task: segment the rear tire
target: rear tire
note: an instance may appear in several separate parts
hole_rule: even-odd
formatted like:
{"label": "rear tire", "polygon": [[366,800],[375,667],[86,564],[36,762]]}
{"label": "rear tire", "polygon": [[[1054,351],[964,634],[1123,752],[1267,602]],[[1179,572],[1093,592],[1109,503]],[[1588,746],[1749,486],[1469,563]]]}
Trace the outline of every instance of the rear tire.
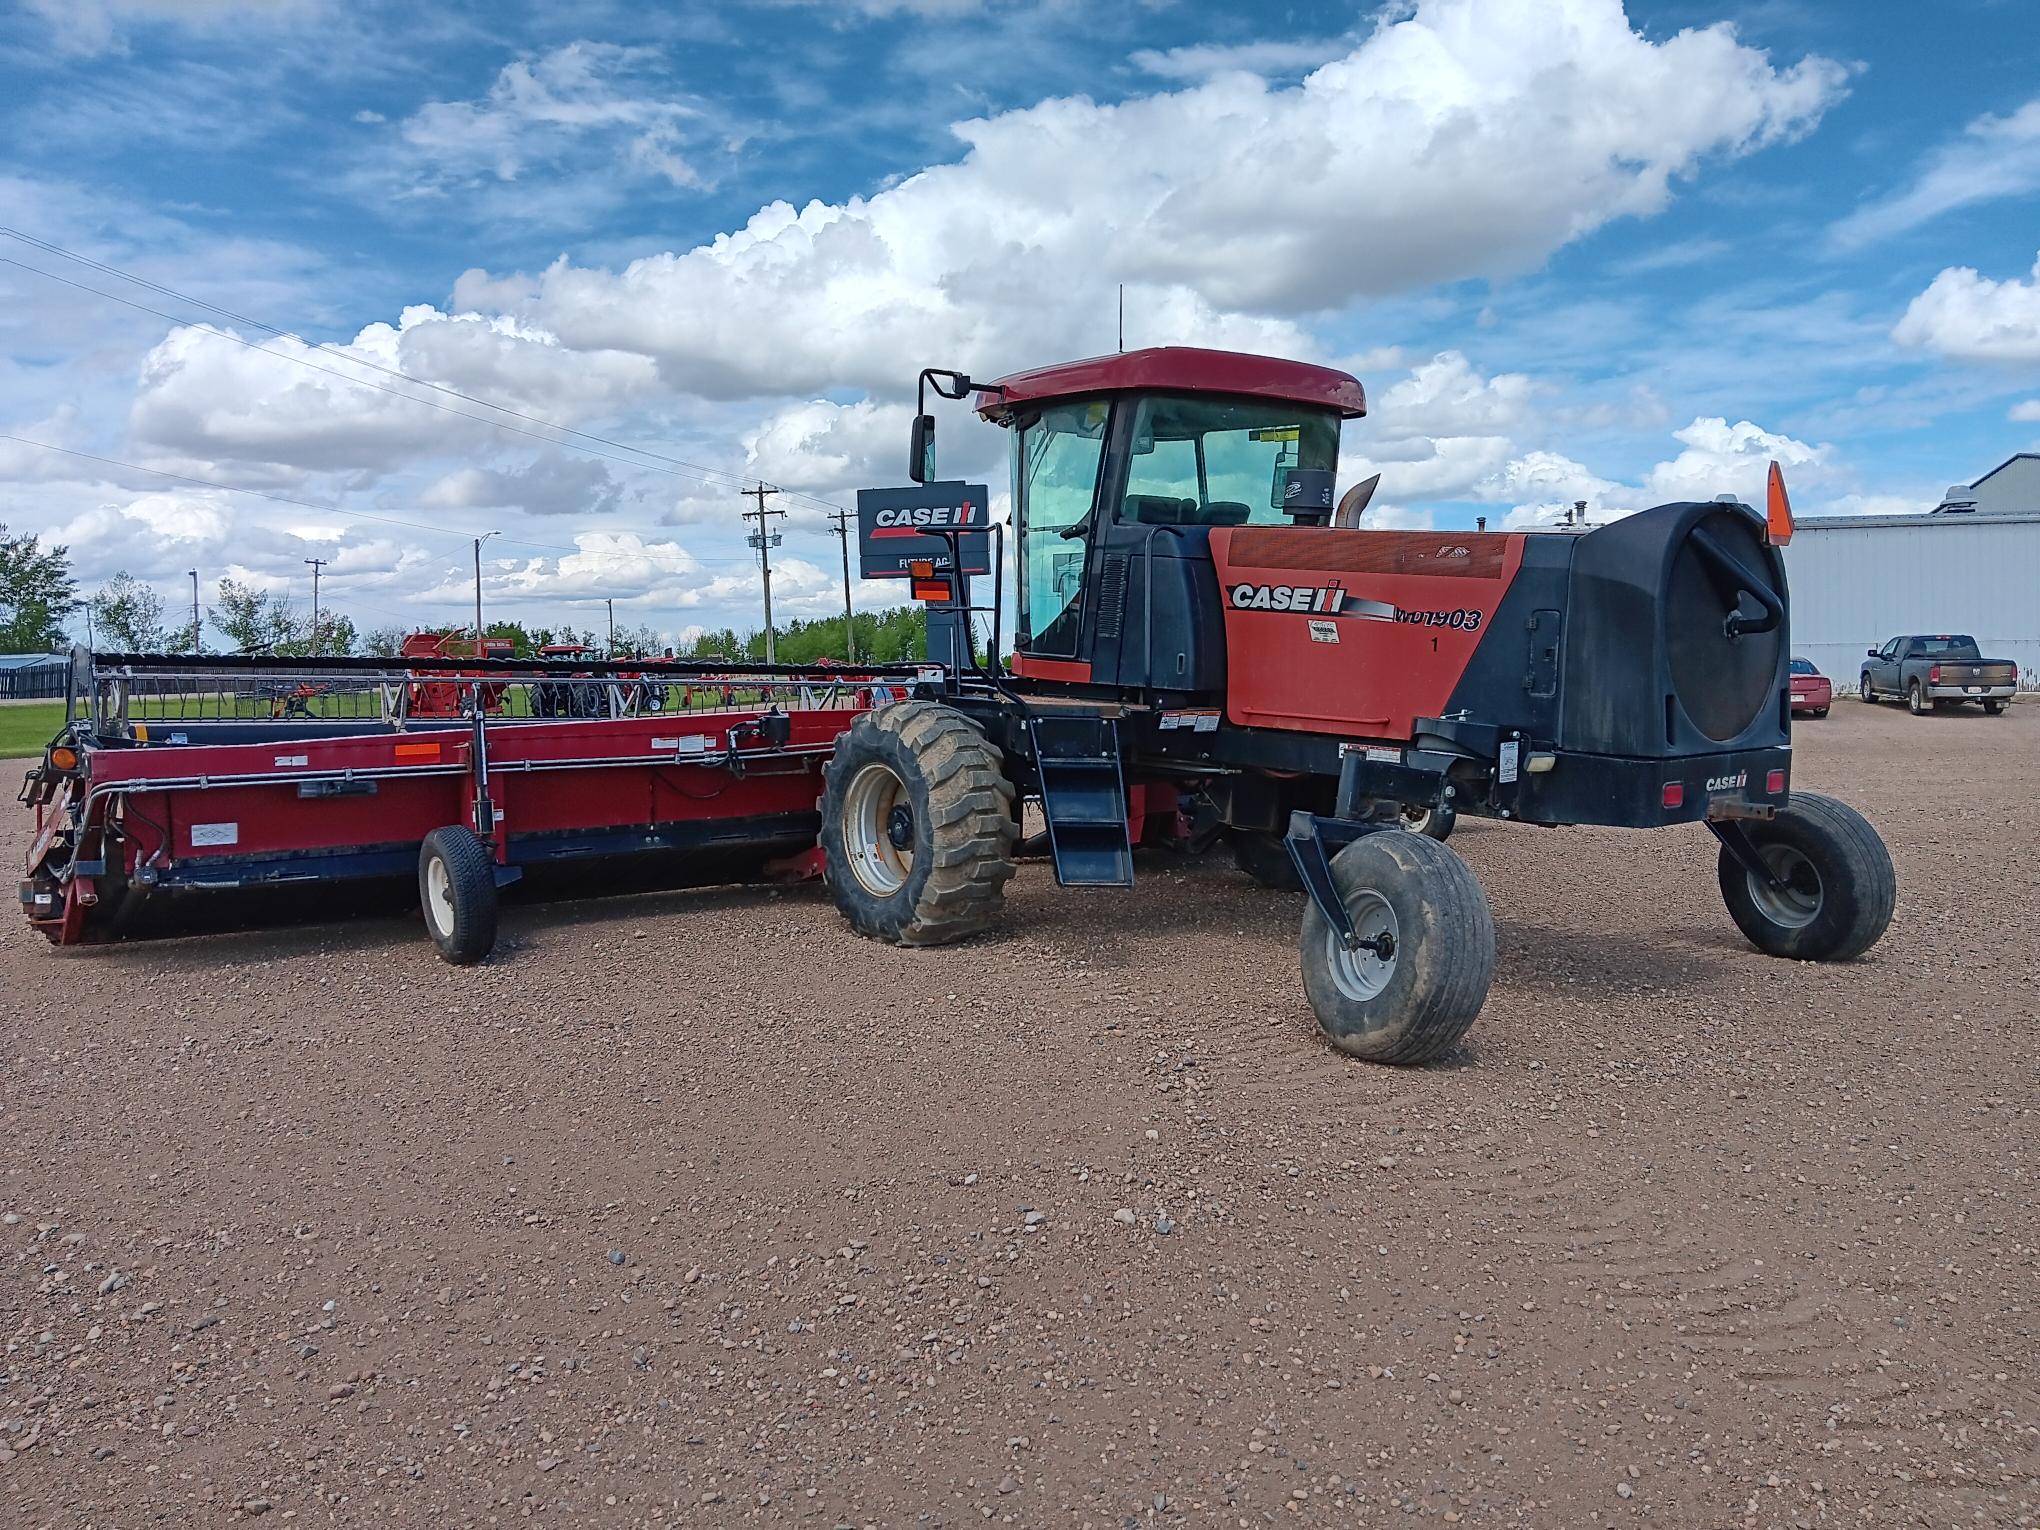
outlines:
{"label": "rear tire", "polygon": [[1225,831],[1236,864],[1247,875],[1263,887],[1278,891],[1301,892],[1303,885],[1282,836],[1276,834],[1235,828]]}
{"label": "rear tire", "polygon": [[1399,818],[1403,828],[1441,843],[1448,839],[1456,825],[1456,808],[1440,805],[1428,808],[1403,807]]}
{"label": "rear tire", "polygon": [[1810,716],[1817,720],[1826,718],[1829,714],[1829,708],[1823,707],[1811,711]]}
{"label": "rear tire", "polygon": [[960,712],[936,702],[906,701],[864,713],[839,740],[824,772],[821,843],[831,898],[855,931],[900,946],[931,946],[963,939],[992,925],[1002,908],[1004,884],[1013,874],[1017,834],[1013,786],[1005,775],[1001,753]]}
{"label": "rear tire", "polygon": [[1982,704],[1985,715],[1996,716],[2002,714],[2006,709],[2006,703],[2002,700],[1985,700]]}
{"label": "rear tire", "polygon": [[1305,910],[1300,940],[1303,982],[1311,1009],[1332,1044],[1353,1057],[1401,1066],[1425,1062],[1446,1052],[1460,1042],[1480,1011],[1492,979],[1496,956],[1494,927],[1488,903],[1471,870],[1454,852],[1421,834],[1382,831],[1366,834],[1331,858],[1331,875],[1361,938],[1391,937],[1392,955],[1348,950],[1313,901]]}
{"label": "rear tire", "polygon": [[1928,700],[1922,683],[1916,680],[1911,683],[1907,693],[1908,708],[1914,716],[1927,716],[1934,708]]}
{"label": "rear tire", "polygon": [[1723,846],[1718,859],[1718,881],[1725,905],[1738,928],[1761,952],[1800,960],[1845,961],[1860,955],[1877,941],[1888,927],[1895,904],[1895,874],[1889,853],[1874,827],[1849,805],[1822,795],[1796,792],[1773,820],[1745,822],[1744,827],[1760,858],[1789,885],[1775,890],[1759,882]]}
{"label": "rear tire", "polygon": [[456,966],[476,963],[491,953],[497,937],[497,894],[493,865],[486,847],[472,831],[457,825],[437,828],[426,836],[420,851],[419,890],[427,930],[443,958]]}

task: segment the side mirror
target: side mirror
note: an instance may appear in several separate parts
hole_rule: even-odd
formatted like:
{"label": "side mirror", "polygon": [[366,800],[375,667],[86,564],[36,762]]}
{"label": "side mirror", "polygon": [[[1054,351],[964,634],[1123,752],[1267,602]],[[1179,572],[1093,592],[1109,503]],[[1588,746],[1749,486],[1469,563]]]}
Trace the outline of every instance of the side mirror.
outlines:
{"label": "side mirror", "polygon": [[915,417],[911,431],[909,476],[913,482],[926,484],[934,476],[935,419],[932,415],[920,414]]}
{"label": "side mirror", "polygon": [[1880,650],[1873,648],[1866,651],[1866,657],[1876,658],[1880,656]]}

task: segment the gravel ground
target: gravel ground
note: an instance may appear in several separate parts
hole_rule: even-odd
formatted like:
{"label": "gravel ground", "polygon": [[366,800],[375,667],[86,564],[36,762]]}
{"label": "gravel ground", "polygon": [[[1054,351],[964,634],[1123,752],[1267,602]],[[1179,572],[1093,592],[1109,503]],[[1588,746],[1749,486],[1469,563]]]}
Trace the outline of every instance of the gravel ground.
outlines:
{"label": "gravel ground", "polygon": [[1848,701],[1800,731],[1799,784],[1848,797],[1882,825],[1900,870],[1897,920],[1867,960],[1839,967],[1781,965],[1747,949],[1720,908],[1707,836],[1469,826],[1454,838],[1492,897],[1502,940],[1499,977],[1467,1051],[1452,1065],[1398,1072],[1346,1061],[1317,1041],[1296,974],[1297,897],[1260,892],[1220,861],[1149,860],[1133,894],[1060,893],[1038,865],[1015,879],[1005,933],[958,949],[899,953],[851,937],[817,891],[717,890],[510,909],[499,957],[467,972],[440,965],[411,917],[57,953],[15,924],[0,935],[0,986],[11,996],[0,1085],[0,1523],[55,1526],[223,1523],[255,1515],[320,1524],[1254,1525],[1285,1522],[1875,1527],[2040,1524],[2039,1235],[2033,1168],[2040,921],[2029,814],[2040,789],[2040,708],[1922,720]]}

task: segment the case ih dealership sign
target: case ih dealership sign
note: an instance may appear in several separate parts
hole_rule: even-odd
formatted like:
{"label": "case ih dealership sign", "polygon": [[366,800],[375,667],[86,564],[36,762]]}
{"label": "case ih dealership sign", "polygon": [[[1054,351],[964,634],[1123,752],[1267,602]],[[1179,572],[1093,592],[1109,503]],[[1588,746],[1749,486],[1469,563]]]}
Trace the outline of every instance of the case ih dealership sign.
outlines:
{"label": "case ih dealership sign", "polygon": [[964,574],[989,574],[987,486],[953,481],[858,491],[860,571],[863,578],[905,578],[913,560],[949,561],[949,538],[929,533],[958,532],[957,551]]}

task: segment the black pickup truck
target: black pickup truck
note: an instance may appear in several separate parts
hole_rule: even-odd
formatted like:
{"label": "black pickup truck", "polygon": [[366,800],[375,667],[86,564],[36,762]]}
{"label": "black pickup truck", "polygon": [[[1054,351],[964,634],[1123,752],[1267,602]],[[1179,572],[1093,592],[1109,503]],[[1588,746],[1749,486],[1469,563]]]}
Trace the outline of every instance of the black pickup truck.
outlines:
{"label": "black pickup truck", "polygon": [[1870,649],[1861,669],[1859,696],[1867,703],[1883,699],[1903,699],[1915,716],[1965,702],[1980,702],[1987,714],[1999,715],[2017,690],[2018,669],[2013,661],[1983,659],[1972,636],[1941,634],[1896,636],[1879,649]]}

